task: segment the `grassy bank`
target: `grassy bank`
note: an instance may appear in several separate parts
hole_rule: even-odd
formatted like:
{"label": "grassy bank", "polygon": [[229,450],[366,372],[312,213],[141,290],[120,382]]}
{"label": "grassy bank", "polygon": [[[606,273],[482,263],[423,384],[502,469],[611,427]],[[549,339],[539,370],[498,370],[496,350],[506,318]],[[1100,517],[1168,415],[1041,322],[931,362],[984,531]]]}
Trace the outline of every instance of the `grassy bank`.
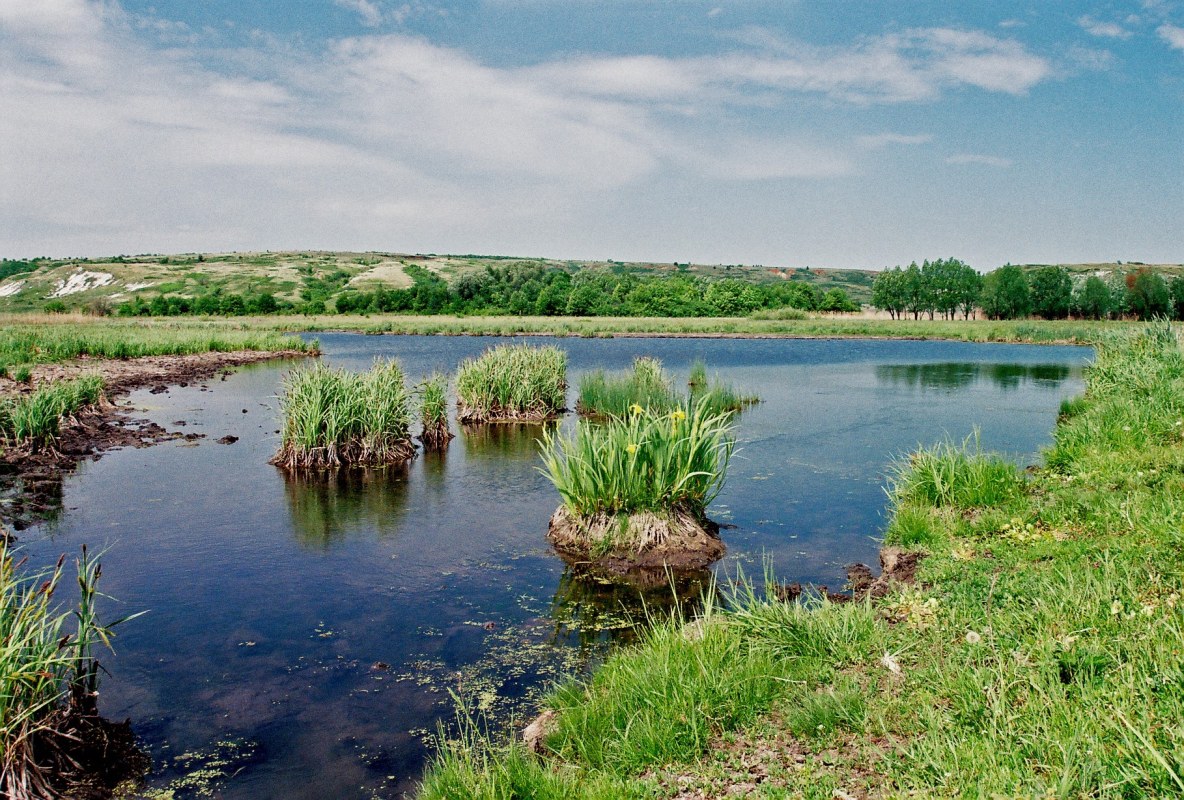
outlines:
{"label": "grassy bank", "polygon": [[[745,317],[699,318],[525,317],[352,315],[116,319],[80,315],[0,314],[0,359],[12,346],[3,343],[15,339],[19,353],[30,353],[30,347],[20,348],[21,337],[36,332],[68,340],[71,335],[84,337],[98,348],[106,341],[114,354],[123,342],[175,342],[178,347],[188,340],[200,343],[204,337],[249,349],[275,349],[259,336],[270,333],[350,331],[369,333],[460,335],[548,335],[592,337],[622,335],[665,335],[914,338],[982,342],[1060,343],[1095,344],[1112,331],[1131,327],[1134,323],[1112,322],[1023,320],[1005,321],[898,321],[861,317],[819,316],[801,320],[758,319]],[[91,350],[67,347],[51,348],[38,359],[67,358]],[[19,357],[8,357],[6,363],[23,363]]]}
{"label": "grassy bank", "polygon": [[14,373],[13,366],[60,362],[83,356],[120,359],[159,355],[183,355],[210,352],[304,350],[307,346],[300,340],[269,327],[223,320],[215,321],[189,320],[132,320],[51,314],[47,315],[7,315],[0,318],[0,366]]}
{"label": "grassy bank", "polygon": [[657,625],[639,647],[619,652],[591,677],[559,685],[545,703],[560,714],[544,760],[529,755],[521,745],[487,745],[474,737],[447,748],[425,780],[422,797],[647,797],[749,795],[776,797],[1163,797],[1184,794],[1184,415],[1184,355],[1171,328],[1160,325],[1115,336],[1100,347],[1083,399],[1067,404],[1043,468],[1024,473],[969,446],[941,446],[901,463],[890,488],[894,512],[886,539],[927,553],[915,586],[899,586],[880,603],[783,602],[743,592],[690,628],[674,622]]}

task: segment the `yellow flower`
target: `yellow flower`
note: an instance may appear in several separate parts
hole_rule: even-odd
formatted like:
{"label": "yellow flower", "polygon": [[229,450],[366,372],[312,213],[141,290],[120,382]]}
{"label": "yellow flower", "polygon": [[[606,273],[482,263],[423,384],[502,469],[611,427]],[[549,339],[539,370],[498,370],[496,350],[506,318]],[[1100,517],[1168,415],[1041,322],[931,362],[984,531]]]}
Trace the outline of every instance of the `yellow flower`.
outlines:
{"label": "yellow flower", "polygon": [[629,443],[626,448],[627,453],[631,455],[635,454],[638,450],[638,445],[633,443]]}
{"label": "yellow flower", "polygon": [[680,409],[672,411],[671,418],[676,421],[680,421],[686,419],[686,412]]}
{"label": "yellow flower", "polygon": [[638,404],[635,403],[630,406],[629,410],[631,414],[635,416],[641,414],[644,409]]}

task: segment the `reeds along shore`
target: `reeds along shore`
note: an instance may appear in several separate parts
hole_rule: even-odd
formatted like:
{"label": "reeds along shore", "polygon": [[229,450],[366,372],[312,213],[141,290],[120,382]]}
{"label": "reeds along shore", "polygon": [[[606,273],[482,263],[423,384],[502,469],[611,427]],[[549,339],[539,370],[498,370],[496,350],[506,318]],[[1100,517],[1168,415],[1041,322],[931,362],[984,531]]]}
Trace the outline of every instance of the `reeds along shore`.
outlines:
{"label": "reeds along shore", "polygon": [[[64,556],[52,569],[22,573],[24,562],[17,562],[9,546],[0,541],[0,796],[13,800],[44,800],[72,795],[71,786],[80,781],[97,788],[97,771],[109,778],[123,772],[130,778],[147,763],[135,749],[129,730],[123,739],[128,751],[121,751],[111,734],[114,727],[97,717],[97,692],[100,669],[96,653],[98,646],[110,646],[113,628],[136,615],[102,625],[95,606],[102,567],[84,548],[76,564],[80,598],[73,610],[65,610],[53,601],[64,575]],[[119,764],[102,764],[105,759],[117,759]]]}
{"label": "reeds along shore", "polygon": [[555,417],[564,410],[567,386],[566,377],[567,357],[563,350],[554,346],[500,345],[488,350],[478,358],[466,360],[460,366],[456,377],[457,417],[461,423],[475,423],[505,421],[542,421]]}
{"label": "reeds along shore", "polygon": [[355,373],[318,364],[292,370],[284,380],[279,403],[283,422],[281,447],[270,463],[290,469],[324,469],[348,465],[375,466],[402,462],[413,458],[417,452],[411,437],[411,396],[406,386],[403,371],[395,361],[379,361],[367,372]]}
{"label": "reeds along shore", "polygon": [[7,447],[25,448],[35,451],[43,447],[51,447],[60,430],[62,420],[70,417],[89,405],[98,403],[102,396],[103,382],[98,375],[86,375],[73,380],[55,382],[44,386],[31,393],[0,398],[0,436]]}

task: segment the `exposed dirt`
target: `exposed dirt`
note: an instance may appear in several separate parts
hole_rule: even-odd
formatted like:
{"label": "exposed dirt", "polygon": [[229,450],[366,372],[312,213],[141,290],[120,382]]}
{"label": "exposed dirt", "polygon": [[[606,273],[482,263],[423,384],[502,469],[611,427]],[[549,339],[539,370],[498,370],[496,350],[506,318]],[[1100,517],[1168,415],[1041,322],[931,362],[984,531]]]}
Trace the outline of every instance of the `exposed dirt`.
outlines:
{"label": "exposed dirt", "polygon": [[847,591],[831,592],[826,585],[811,587],[796,582],[772,587],[776,597],[784,601],[792,601],[812,590],[825,597],[832,602],[845,602],[869,598],[877,600],[885,596],[896,586],[914,583],[917,570],[924,557],[923,552],[907,551],[897,547],[887,546],[880,550],[881,574],[874,577],[870,566],[863,564],[852,564],[847,567],[848,578]]}
{"label": "exposed dirt", "polygon": [[457,421],[463,425],[476,425],[494,423],[541,423],[560,418],[568,409],[515,410],[498,407],[489,408],[471,407],[458,399],[457,404]]}
{"label": "exposed dirt", "polygon": [[223,380],[233,367],[280,358],[304,358],[306,354],[295,351],[243,351],[179,356],[157,356],[125,360],[82,358],[71,362],[36,366],[30,385],[0,378],[0,394],[27,393],[47,382],[97,373],[104,377],[105,397],[98,403],[61,422],[59,435],[52,443],[37,448],[23,447],[5,448],[0,455],[0,519],[19,530],[33,522],[53,515],[61,506],[62,478],[86,458],[99,459],[104,452],[125,447],[141,448],[163,441],[182,439],[190,441],[205,438],[203,434],[172,432],[157,424],[136,417],[133,408],[114,404],[111,400],[138,388],[150,387],[157,393],[167,391],[170,385],[185,386],[202,383],[221,373]]}
{"label": "exposed dirt", "polygon": [[[699,572],[722,557],[727,550],[719,536],[719,526],[710,520],[679,508],[664,514],[646,512],[633,514],[623,519],[613,515],[602,514],[580,518],[561,505],[551,517],[547,538],[562,557],[577,570],[620,580],[642,588],[669,583],[670,576]],[[615,545],[610,549],[601,553],[601,543],[614,540],[628,543]]]}

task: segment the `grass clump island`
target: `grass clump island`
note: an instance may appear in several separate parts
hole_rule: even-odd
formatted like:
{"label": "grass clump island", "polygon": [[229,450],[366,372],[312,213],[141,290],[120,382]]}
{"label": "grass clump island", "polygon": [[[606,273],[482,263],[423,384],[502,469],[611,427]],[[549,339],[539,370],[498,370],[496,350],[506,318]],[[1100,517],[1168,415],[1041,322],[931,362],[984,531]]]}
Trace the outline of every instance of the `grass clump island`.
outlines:
{"label": "grass clump island", "polygon": [[422,426],[420,440],[426,450],[443,450],[454,436],[448,427],[448,379],[445,375],[433,374],[422,382],[418,390],[420,413]]}
{"label": "grass clump island", "polygon": [[101,566],[84,548],[76,566],[80,599],[71,611],[61,608],[53,599],[64,578],[64,557],[51,570],[26,572],[7,544],[0,543],[0,796],[14,800],[28,800],[109,793],[119,782],[140,777],[150,763],[136,748],[130,725],[115,725],[97,716],[99,668],[97,648],[110,646],[113,628],[131,617],[104,624],[99,621],[96,606]]}
{"label": "grass clump island", "polygon": [[583,416],[599,419],[627,416],[631,407],[637,405],[652,411],[667,412],[703,403],[712,412],[737,412],[759,400],[755,396],[739,393],[732,386],[717,379],[708,380],[705,363],[699,359],[692,364],[686,396],[675,390],[673,381],[666,373],[660,360],[652,357],[639,357],[634,360],[631,370],[615,373],[596,370],[587,373],[580,379],[577,412]]}
{"label": "grass clump island", "polygon": [[565,351],[555,346],[534,347],[523,345],[499,345],[488,350],[479,357],[463,361],[456,376],[457,416],[461,423],[478,423],[504,421],[532,422],[553,418],[564,410],[566,398],[566,373],[567,359]]}
{"label": "grass clump island", "polygon": [[596,561],[614,572],[667,568],[696,569],[716,561],[725,551],[716,526],[706,516],[706,507],[722,487],[732,449],[730,413],[712,411],[705,402],[691,407],[679,407],[669,412],[646,409],[636,403],[624,416],[608,418],[604,423],[581,422],[573,435],[565,437],[546,432],[542,441],[543,471],[560,493],[563,502],[550,521],[548,540],[565,556]]}
{"label": "grass clump island", "polygon": [[1184,795],[1184,351],[1167,323],[1113,337],[1098,348],[1084,395],[1061,415],[1043,465],[1024,472],[976,449],[942,444],[900,464],[890,486],[892,513],[884,544],[925,553],[913,584],[892,584],[881,598],[840,603],[813,596],[785,602],[775,593],[740,588],[692,624],[676,619],[657,623],[639,646],[618,651],[590,677],[571,679],[554,688],[543,704],[556,715],[539,758],[518,742],[496,743],[477,737],[446,744],[420,790],[422,798],[723,796],[732,792],[771,797],[970,797],[1153,798]]}
{"label": "grass clump island", "polygon": [[402,369],[395,361],[379,361],[369,370],[360,374],[319,364],[293,370],[284,378],[279,410],[283,419],[281,447],[270,463],[289,469],[325,469],[349,465],[378,466],[403,462],[415,457],[416,449],[411,437],[412,401]]}

